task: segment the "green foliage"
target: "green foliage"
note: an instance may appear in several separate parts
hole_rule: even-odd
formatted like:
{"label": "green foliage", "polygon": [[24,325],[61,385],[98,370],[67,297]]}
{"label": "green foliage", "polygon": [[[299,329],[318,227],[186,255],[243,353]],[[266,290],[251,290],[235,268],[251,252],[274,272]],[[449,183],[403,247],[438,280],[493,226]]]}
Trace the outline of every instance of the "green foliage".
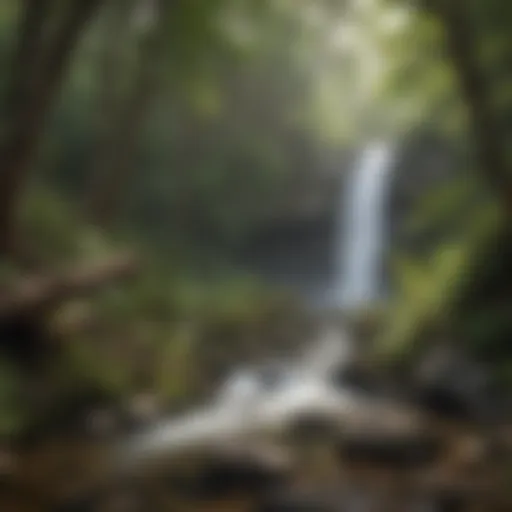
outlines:
{"label": "green foliage", "polygon": [[0,436],[4,436],[9,435],[19,430],[26,420],[29,412],[20,404],[20,394],[22,382],[19,375],[16,371],[7,361],[2,359],[0,362]]}
{"label": "green foliage", "polygon": [[91,227],[79,221],[76,213],[62,197],[46,188],[38,187],[33,187],[27,195],[21,218],[27,248],[42,263],[50,267],[58,266],[63,262],[71,262],[75,260],[96,259],[106,255],[111,251],[112,245],[98,232]]}
{"label": "green foliage", "polygon": [[[138,278],[122,287],[108,288],[85,301],[71,301],[60,308],[50,323],[56,334],[65,340],[63,358],[55,363],[54,377],[57,388],[65,391],[86,387],[99,388],[112,395],[121,397],[148,386],[167,400],[181,400],[205,390],[211,382],[210,368],[216,358],[228,362],[243,353],[243,344],[250,339],[259,344],[262,352],[269,348],[267,334],[277,327],[296,308],[289,297],[269,290],[256,280],[242,275],[220,275],[211,280],[193,278],[180,267],[175,272],[169,263],[158,265],[150,265]],[[50,268],[75,259],[95,259],[116,248],[119,244],[109,243],[92,228],[79,221],[65,201],[47,192],[34,190],[24,215],[26,233],[39,233],[39,238],[30,240]],[[76,332],[72,326],[78,321],[80,327]],[[6,275],[12,277],[11,270],[5,268]],[[6,393],[12,393],[12,388],[6,388]]]}
{"label": "green foliage", "polygon": [[[148,284],[144,279],[132,289],[105,294],[92,305],[90,313],[94,322],[91,332],[76,336],[71,340],[63,366],[69,385],[75,386],[85,381],[115,394],[130,393],[141,385],[139,377],[158,394],[168,399],[184,399],[208,384],[208,368],[216,358],[234,361],[245,340],[279,322],[280,310],[284,316],[286,302],[260,287],[249,286],[238,279],[211,287],[187,282],[176,288],[160,278],[159,286]],[[265,338],[262,334],[258,341],[262,353],[267,350]]]}
{"label": "green foliage", "polygon": [[424,334],[433,328],[442,328],[451,332],[461,315],[459,305],[463,297],[470,293],[472,284],[478,276],[478,269],[482,261],[482,251],[495,244],[501,230],[502,215],[493,202],[481,208],[467,223],[465,230],[455,239],[436,248],[423,263],[404,256],[397,258],[395,269],[395,281],[398,286],[392,305],[388,313],[388,321],[378,343],[378,349],[385,357],[398,358],[408,357],[415,352],[416,342],[421,341]]}
{"label": "green foliage", "polygon": [[415,205],[414,210],[408,218],[406,228],[408,232],[415,233],[425,232],[447,224],[452,220],[456,220],[463,214],[465,215],[469,209],[481,195],[481,186],[480,180],[469,174],[453,179],[451,183],[445,183],[426,193],[421,197],[419,203]]}

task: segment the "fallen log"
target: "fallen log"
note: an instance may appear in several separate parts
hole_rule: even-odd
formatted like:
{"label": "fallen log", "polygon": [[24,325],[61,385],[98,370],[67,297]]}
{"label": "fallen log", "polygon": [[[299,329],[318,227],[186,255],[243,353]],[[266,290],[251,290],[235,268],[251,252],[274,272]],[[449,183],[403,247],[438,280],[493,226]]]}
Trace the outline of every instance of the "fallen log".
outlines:
{"label": "fallen log", "polygon": [[0,292],[0,322],[16,317],[24,317],[36,314],[55,306],[68,299],[81,297],[93,291],[97,288],[113,282],[133,276],[139,268],[139,261],[132,254],[123,254],[94,265],[72,268],[57,275],[41,275],[27,276],[21,279],[13,289]]}

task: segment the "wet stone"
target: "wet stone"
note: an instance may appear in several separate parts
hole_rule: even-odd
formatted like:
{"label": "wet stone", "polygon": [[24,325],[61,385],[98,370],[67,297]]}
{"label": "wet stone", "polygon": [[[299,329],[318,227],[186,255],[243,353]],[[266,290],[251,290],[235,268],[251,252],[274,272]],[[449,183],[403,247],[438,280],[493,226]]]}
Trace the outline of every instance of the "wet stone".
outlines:
{"label": "wet stone", "polygon": [[414,397],[418,405],[439,416],[451,419],[466,421],[484,420],[492,417],[495,400],[490,385],[490,374],[484,366],[454,347],[441,345],[434,348],[424,355],[415,372],[414,379]]}
{"label": "wet stone", "polygon": [[338,443],[337,452],[341,462],[345,464],[358,463],[380,466],[391,469],[412,469],[426,466],[435,462],[440,455],[442,448],[440,441],[436,437],[424,436],[412,437],[396,435],[378,435],[380,434],[366,435],[364,433],[360,435],[354,434],[347,435]]}
{"label": "wet stone", "polygon": [[338,437],[339,433],[339,426],[329,418],[322,415],[310,414],[304,414],[294,420],[287,430],[287,434],[292,441],[304,443],[308,442],[310,443],[320,441],[324,443],[329,441]]}
{"label": "wet stone", "polygon": [[375,512],[377,503],[374,495],[366,490],[350,489],[351,490],[341,488],[336,492],[328,492],[304,493],[293,491],[270,497],[265,501],[261,502],[256,508],[257,512]]}
{"label": "wet stone", "polygon": [[187,494],[192,497],[202,499],[221,499],[227,496],[240,493],[250,495],[257,495],[285,485],[289,477],[287,469],[277,465],[269,464],[259,460],[235,456],[229,454],[205,462],[197,471],[183,486],[188,490]]}
{"label": "wet stone", "polygon": [[303,497],[283,497],[269,500],[260,504],[256,509],[257,512],[335,512],[336,509],[331,505],[322,502],[322,500],[316,499],[306,499]]}

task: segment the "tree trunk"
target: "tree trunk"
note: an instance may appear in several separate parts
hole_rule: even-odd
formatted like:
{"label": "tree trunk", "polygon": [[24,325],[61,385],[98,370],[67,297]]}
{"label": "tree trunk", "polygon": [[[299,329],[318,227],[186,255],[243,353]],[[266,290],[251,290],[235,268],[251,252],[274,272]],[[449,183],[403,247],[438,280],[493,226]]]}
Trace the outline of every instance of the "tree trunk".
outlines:
{"label": "tree trunk", "polygon": [[49,17],[49,0],[43,0],[34,3],[29,0],[24,0],[20,20],[18,45],[12,60],[12,78],[6,100],[8,123],[15,123],[18,113],[23,107],[24,102],[34,84],[36,67],[40,61],[44,27]]}
{"label": "tree trunk", "polygon": [[505,140],[491,105],[491,96],[485,76],[477,61],[477,30],[473,30],[469,11],[470,6],[466,0],[429,0],[428,5],[439,18],[445,28],[447,50],[452,61],[460,83],[461,91],[468,107],[472,122],[474,137],[481,169],[488,181],[502,199],[506,211],[512,214],[512,183],[507,161]]}
{"label": "tree trunk", "polygon": [[133,169],[133,161],[137,154],[138,144],[152,101],[157,94],[164,50],[166,21],[169,3],[161,0],[158,12],[158,21],[145,37],[140,46],[138,61],[138,69],[132,90],[125,104],[119,111],[111,125],[111,131],[103,134],[104,139],[99,145],[98,157],[95,164],[87,198],[90,220],[99,227],[107,227],[112,221],[119,210],[124,191]]}
{"label": "tree trunk", "polygon": [[[91,189],[86,195],[86,201],[91,201],[95,196],[95,190],[96,174],[102,174],[108,169],[112,152],[112,148],[116,143],[116,130],[122,111],[125,106],[126,94],[123,94],[123,81],[127,81],[129,70],[129,64],[125,58],[126,52],[130,50],[130,38],[133,38],[132,23],[136,1],[132,0],[116,0],[112,6],[105,24],[102,48],[97,71],[98,77],[98,103],[95,135],[96,141],[91,161],[91,167],[94,177]],[[86,204],[86,210],[90,205],[92,210],[92,205]]]}
{"label": "tree trunk", "polygon": [[100,4],[102,0],[75,0],[67,5],[67,10],[51,39],[45,40],[44,35],[50,17],[57,14],[51,10],[50,0],[26,0],[18,48],[13,64],[13,72],[8,121],[0,147],[0,160],[3,166],[0,175],[0,253],[11,254],[16,250],[17,214],[23,188],[42,137],[45,119],[54,102],[69,66],[71,55],[87,22]]}

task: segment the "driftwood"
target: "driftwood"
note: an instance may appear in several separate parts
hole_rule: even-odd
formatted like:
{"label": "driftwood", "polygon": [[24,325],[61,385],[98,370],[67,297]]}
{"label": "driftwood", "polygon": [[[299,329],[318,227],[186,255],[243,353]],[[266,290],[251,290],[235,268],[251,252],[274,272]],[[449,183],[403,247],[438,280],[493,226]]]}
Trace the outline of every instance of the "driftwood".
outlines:
{"label": "driftwood", "polygon": [[134,275],[138,269],[138,261],[133,255],[123,254],[94,265],[72,268],[57,275],[40,275],[24,277],[14,288],[8,291],[0,292],[0,321],[15,317],[26,316],[37,313],[48,308],[54,307],[63,301],[87,294],[99,287]]}

